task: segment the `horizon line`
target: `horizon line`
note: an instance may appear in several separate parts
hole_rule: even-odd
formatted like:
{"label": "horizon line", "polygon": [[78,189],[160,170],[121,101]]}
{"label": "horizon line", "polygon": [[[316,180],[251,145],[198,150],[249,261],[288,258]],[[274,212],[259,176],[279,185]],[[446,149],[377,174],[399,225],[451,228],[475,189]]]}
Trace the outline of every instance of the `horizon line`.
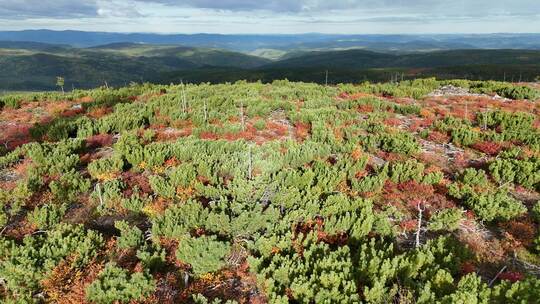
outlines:
{"label": "horizon line", "polygon": [[240,33],[242,32],[234,33],[229,33],[197,32],[193,33],[179,32],[171,32],[167,33],[157,32],[132,32],[110,31],[92,31],[72,29],[66,29],[62,30],[42,28],[36,29],[6,30],[0,30],[0,32],[21,32],[40,31],[63,32],[101,33],[106,34],[123,34],[127,35],[134,34],[146,34],[161,35],[165,36],[170,35],[215,35],[232,36],[236,35],[251,36],[288,36],[311,35],[342,36],[366,36],[370,35],[375,36],[389,36],[393,35],[404,36],[435,35],[512,35],[540,35],[540,32],[491,32],[487,33],[475,32],[468,33],[464,32],[444,33],[431,32],[417,33],[352,33],[342,34],[344,33],[331,33],[313,32],[291,33],[284,33],[280,34],[272,33]]}

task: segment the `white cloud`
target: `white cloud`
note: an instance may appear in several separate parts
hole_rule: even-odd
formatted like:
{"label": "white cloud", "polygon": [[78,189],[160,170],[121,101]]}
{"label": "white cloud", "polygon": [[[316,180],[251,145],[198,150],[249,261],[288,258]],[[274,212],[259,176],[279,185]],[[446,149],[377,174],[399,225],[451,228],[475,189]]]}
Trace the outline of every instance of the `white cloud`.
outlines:
{"label": "white cloud", "polygon": [[142,17],[143,15],[138,11],[136,2],[129,0],[97,0],[97,12],[98,16],[103,17],[121,17],[119,18],[128,17]]}
{"label": "white cloud", "polygon": [[457,0],[453,1],[441,0],[305,0],[298,1],[284,0],[255,1],[251,0],[73,0],[0,0],[0,28],[5,29],[43,28],[133,32],[182,32],[187,33],[200,32],[243,33],[288,33],[311,32],[340,33],[417,33],[440,32],[538,32],[540,28],[540,0],[514,0],[510,3],[504,0]]}

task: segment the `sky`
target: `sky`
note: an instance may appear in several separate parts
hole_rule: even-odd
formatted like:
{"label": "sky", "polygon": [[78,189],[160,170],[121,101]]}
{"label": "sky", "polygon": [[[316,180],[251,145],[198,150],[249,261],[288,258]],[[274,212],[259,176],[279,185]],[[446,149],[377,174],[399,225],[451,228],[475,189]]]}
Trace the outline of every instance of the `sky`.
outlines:
{"label": "sky", "polygon": [[279,0],[151,0],[147,1],[131,0],[0,0],[0,30],[46,29],[121,32],[169,33],[284,34],[308,33],[363,34],[471,33],[540,33],[540,0],[353,0],[301,0],[297,1]]}

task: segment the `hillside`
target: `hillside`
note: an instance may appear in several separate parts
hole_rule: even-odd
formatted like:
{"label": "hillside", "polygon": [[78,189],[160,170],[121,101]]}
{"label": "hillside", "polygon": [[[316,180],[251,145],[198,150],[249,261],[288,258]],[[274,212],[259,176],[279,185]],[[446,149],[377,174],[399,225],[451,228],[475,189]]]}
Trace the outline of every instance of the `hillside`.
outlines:
{"label": "hillside", "polygon": [[477,65],[505,65],[512,64],[531,65],[540,63],[540,51],[526,50],[462,50],[440,51],[405,54],[396,55],[379,53],[363,50],[344,50],[346,51],[312,52],[304,52],[269,65],[264,67],[280,68],[284,67],[295,68],[320,67],[323,68],[346,68],[353,69],[401,67],[414,68],[421,67],[426,68],[452,66]]}
{"label": "hillside", "polygon": [[[371,81],[388,81],[397,77],[405,79],[424,77],[481,79],[531,81],[540,75],[540,51],[526,50],[460,50],[402,53],[388,52],[377,52],[356,49],[333,51],[317,51],[295,50],[284,52],[269,50],[247,54],[220,49],[191,47],[187,46],[128,43],[116,43],[87,48],[76,48],[67,46],[20,42],[0,42],[0,90],[55,90],[56,76],[63,76],[66,81],[66,88],[92,88],[106,84],[117,87],[133,82],[178,83],[182,81],[197,83],[206,82],[217,83],[232,82],[244,79],[267,82],[286,78],[290,80],[322,83],[326,81],[325,74],[328,70],[330,83]],[[253,54],[276,58],[270,60]]]}
{"label": "hillside", "polygon": [[177,58],[188,61],[198,66],[232,67],[253,68],[267,64],[271,62],[270,60],[255,56],[251,56],[246,54],[219,49],[211,49],[190,47],[169,45],[153,45],[126,43],[115,43],[91,48],[86,50],[102,51],[115,53],[120,55],[144,57],[164,57]]}
{"label": "hillside", "polygon": [[75,48],[36,43],[0,42],[0,89],[21,90],[55,90],[55,78],[60,75],[66,79],[66,88],[91,88],[103,85],[107,83],[114,86],[121,86],[133,81],[138,82],[156,80],[161,73],[183,70],[191,70],[208,66],[235,68],[252,68],[268,64],[269,60],[240,53],[223,50],[159,45],[146,45],[126,43],[101,46],[87,49]]}
{"label": "hillside", "polygon": [[536,303],[540,295],[540,87],[535,84],[479,81],[422,79],[397,83],[326,86],[281,80],[266,84],[241,82],[217,85],[136,85],[114,89],[77,90],[70,93],[37,93],[0,96],[0,303],[261,303]]}

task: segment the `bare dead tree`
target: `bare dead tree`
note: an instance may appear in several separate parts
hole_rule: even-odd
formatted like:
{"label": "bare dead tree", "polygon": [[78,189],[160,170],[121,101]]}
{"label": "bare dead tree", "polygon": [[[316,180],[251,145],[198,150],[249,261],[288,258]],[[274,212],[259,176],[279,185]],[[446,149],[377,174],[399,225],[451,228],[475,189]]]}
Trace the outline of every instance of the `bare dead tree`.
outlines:
{"label": "bare dead tree", "polygon": [[182,111],[184,114],[187,113],[187,101],[185,89],[185,85],[182,79],[181,83],[182,89]]}
{"label": "bare dead tree", "polygon": [[420,240],[420,236],[422,229],[423,213],[425,210],[424,202],[422,201],[417,203],[418,216],[417,227],[415,243],[415,247],[418,248],[419,248],[421,244]]}
{"label": "bare dead tree", "polygon": [[95,186],[95,190],[98,194],[98,197],[100,202],[100,206],[103,206],[104,204],[104,203],[101,190],[100,183],[97,183]]}
{"label": "bare dead tree", "polygon": [[507,266],[505,265],[496,275],[489,283],[488,285],[490,288],[493,284],[502,273],[506,270]]}
{"label": "bare dead tree", "polygon": [[204,107],[203,112],[204,110],[204,122],[207,123],[208,123],[208,108],[206,99],[203,99]]}
{"label": "bare dead tree", "polygon": [[243,101],[241,101],[240,110],[240,115],[241,125],[242,131],[245,131],[245,121],[244,108]]}
{"label": "bare dead tree", "polygon": [[326,70],[325,73],[325,86],[328,86],[328,70]]}

